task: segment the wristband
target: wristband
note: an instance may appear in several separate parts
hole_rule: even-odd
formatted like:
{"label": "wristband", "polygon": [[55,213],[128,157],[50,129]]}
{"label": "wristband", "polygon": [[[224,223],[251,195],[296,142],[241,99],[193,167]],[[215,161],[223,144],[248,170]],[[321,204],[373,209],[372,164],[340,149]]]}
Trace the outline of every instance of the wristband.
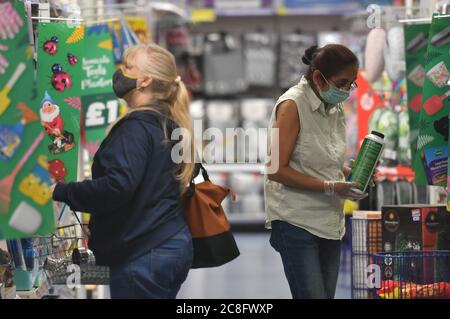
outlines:
{"label": "wristband", "polygon": [[325,195],[329,196],[333,196],[335,195],[334,182],[330,181],[325,181],[324,184],[324,191]]}

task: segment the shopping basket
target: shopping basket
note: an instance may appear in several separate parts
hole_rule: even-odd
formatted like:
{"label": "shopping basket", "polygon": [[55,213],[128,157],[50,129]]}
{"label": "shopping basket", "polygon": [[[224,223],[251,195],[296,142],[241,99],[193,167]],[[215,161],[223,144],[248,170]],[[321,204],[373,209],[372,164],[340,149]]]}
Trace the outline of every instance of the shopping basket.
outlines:
{"label": "shopping basket", "polygon": [[71,283],[85,285],[105,285],[109,284],[109,267],[101,266],[96,265],[94,256],[91,251],[87,249],[87,239],[86,230],[87,225],[76,224],[60,227],[52,234],[48,236],[39,236],[33,238],[37,261],[37,266],[39,270],[44,270],[51,285],[65,285]]}
{"label": "shopping basket", "polygon": [[373,254],[373,261],[375,265],[379,267],[379,278],[378,287],[371,289],[371,294],[373,298],[391,299],[450,299],[450,251],[405,251],[401,252],[379,253]]}

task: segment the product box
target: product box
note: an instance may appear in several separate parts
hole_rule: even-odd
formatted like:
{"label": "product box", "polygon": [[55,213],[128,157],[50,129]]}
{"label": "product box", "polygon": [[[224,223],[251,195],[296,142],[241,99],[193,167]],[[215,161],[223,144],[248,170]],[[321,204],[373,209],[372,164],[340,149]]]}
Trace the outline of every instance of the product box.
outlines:
{"label": "product box", "polygon": [[[419,205],[386,206],[382,207],[382,248],[385,253],[392,253],[392,258],[385,258],[382,266],[383,278],[384,280],[394,279],[402,281],[420,283],[429,283],[433,281],[436,275],[435,270],[436,258],[429,254],[431,251],[435,251],[442,248],[438,246],[439,238],[444,232],[447,227],[444,216],[447,214],[445,206]],[[445,270],[440,269],[439,273]]]}
{"label": "product box", "polygon": [[[422,154],[425,170],[428,182],[431,185],[437,185],[446,181],[447,176],[448,160],[448,146],[438,147],[425,148]],[[447,129],[448,132],[448,126]]]}

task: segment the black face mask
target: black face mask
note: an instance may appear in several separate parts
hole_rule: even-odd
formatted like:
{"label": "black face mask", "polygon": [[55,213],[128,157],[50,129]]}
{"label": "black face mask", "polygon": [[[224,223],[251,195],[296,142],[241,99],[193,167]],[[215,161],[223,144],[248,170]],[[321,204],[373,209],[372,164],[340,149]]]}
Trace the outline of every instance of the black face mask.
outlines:
{"label": "black face mask", "polygon": [[137,78],[131,78],[124,74],[122,70],[121,69],[117,69],[114,74],[113,77],[113,89],[117,97],[122,98],[128,93],[132,91],[137,88]]}

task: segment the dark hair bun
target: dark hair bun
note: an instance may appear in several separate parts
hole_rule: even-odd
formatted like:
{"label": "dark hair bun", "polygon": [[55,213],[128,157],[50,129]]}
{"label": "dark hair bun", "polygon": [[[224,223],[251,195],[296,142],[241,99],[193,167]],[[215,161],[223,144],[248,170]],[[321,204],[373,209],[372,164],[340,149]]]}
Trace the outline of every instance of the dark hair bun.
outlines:
{"label": "dark hair bun", "polygon": [[302,62],[306,65],[311,66],[314,58],[314,57],[318,50],[318,46],[314,45],[314,46],[309,47],[305,52],[302,58]]}

